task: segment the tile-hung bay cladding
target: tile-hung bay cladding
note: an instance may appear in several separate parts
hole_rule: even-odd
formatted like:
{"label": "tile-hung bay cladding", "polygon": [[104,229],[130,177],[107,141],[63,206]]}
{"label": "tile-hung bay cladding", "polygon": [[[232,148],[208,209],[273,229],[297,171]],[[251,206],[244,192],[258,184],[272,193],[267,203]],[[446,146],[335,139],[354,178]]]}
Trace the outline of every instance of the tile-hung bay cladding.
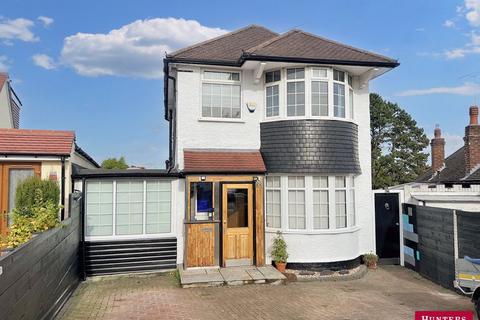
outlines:
{"label": "tile-hung bay cladding", "polygon": [[[253,25],[168,54],[164,62],[165,82],[165,117],[170,126],[170,145],[167,169],[182,175],[171,189],[176,210],[171,217],[178,243],[177,262],[187,267],[253,265],[270,264],[269,249],[276,232],[282,231],[287,242],[290,263],[332,263],[349,264],[365,252],[375,251],[374,214],[371,181],[369,109],[369,81],[398,66],[396,60],[297,30],[279,34],[260,26]],[[145,194],[150,182],[144,181],[137,186],[123,186],[131,192],[136,187]],[[129,226],[115,227],[128,233],[136,228],[130,215]],[[144,222],[143,232],[147,237],[148,223]],[[162,225],[155,225],[156,230],[164,231]],[[149,205],[144,195],[143,205]]]}

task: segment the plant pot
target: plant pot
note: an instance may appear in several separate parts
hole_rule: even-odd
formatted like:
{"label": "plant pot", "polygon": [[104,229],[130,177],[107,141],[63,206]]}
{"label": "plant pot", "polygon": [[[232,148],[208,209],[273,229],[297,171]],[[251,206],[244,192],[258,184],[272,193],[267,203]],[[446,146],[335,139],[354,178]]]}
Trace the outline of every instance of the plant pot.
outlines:
{"label": "plant pot", "polygon": [[375,270],[377,269],[377,261],[371,261],[367,263],[367,265],[368,269]]}
{"label": "plant pot", "polygon": [[283,273],[285,272],[286,268],[286,262],[275,262],[275,266],[277,270]]}

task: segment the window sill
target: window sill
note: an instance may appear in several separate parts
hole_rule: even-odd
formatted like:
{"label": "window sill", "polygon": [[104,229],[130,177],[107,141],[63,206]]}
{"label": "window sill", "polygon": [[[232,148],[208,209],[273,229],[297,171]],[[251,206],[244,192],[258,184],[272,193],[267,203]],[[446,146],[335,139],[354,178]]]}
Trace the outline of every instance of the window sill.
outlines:
{"label": "window sill", "polygon": [[293,117],[277,117],[265,118],[260,122],[273,122],[277,121],[296,120],[332,120],[336,121],[349,122],[358,125],[358,124],[354,119],[344,118],[325,116],[309,116],[295,117],[291,116]]}
{"label": "window sill", "polygon": [[219,118],[202,118],[204,117],[198,118],[199,123],[200,122],[213,122],[230,123],[245,123],[245,121],[241,119],[237,119]]}
{"label": "window sill", "polygon": [[323,235],[338,234],[342,234],[353,233],[358,231],[361,229],[358,225],[353,227],[343,228],[339,229],[317,230],[284,230],[277,228],[272,228],[266,227],[265,230],[266,233],[275,233],[279,231],[283,234],[293,234],[314,235]]}

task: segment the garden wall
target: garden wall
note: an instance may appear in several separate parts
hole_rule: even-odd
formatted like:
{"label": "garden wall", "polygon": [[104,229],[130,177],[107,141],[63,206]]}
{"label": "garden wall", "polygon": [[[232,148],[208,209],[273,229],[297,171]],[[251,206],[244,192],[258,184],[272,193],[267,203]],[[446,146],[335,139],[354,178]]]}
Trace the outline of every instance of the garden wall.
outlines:
{"label": "garden wall", "polygon": [[477,234],[480,229],[480,212],[470,212],[448,209],[404,204],[403,211],[405,266],[410,267],[428,279],[446,288],[453,289],[453,282],[455,278],[455,222],[454,215],[456,215],[456,221],[458,248],[458,257],[462,258],[466,255],[478,258],[480,254],[480,239]]}
{"label": "garden wall", "polygon": [[68,298],[79,283],[78,261],[78,252],[80,240],[79,221],[80,201],[71,201],[71,217],[62,222],[61,226],[42,233],[38,235],[6,256],[0,258],[0,319],[51,319]]}

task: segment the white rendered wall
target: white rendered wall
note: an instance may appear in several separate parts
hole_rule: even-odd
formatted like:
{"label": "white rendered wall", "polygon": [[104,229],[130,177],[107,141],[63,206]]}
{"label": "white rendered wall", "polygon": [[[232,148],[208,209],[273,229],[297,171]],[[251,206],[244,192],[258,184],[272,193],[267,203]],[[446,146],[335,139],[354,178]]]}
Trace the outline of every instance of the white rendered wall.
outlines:
{"label": "white rendered wall", "polygon": [[[201,115],[201,68],[194,66],[180,68],[180,70],[192,70],[194,72],[177,72],[177,129],[176,158],[178,169],[183,170],[183,150],[190,148],[229,149],[260,149],[260,122],[262,119],[263,84],[262,80],[259,84],[253,84],[253,71],[249,70],[241,72],[241,119],[210,121],[203,121]],[[250,113],[246,107],[246,102],[253,102],[257,102],[257,109],[254,113]]]}
{"label": "white rendered wall", "polygon": [[8,83],[5,83],[3,87],[0,91],[0,128],[13,128],[13,124],[10,105],[9,95],[8,93],[9,87]]}

